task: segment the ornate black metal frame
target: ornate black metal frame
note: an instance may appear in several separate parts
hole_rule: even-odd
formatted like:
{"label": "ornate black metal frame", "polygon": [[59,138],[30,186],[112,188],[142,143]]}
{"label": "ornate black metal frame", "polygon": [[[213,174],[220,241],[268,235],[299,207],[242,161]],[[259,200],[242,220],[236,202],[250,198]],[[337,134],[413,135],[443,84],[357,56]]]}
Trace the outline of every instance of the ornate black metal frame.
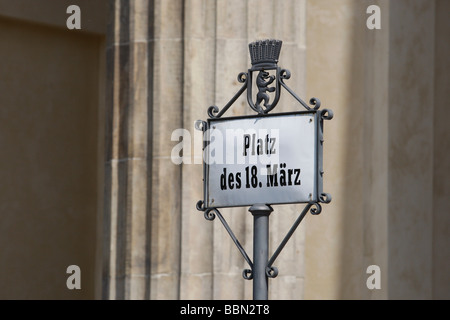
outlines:
{"label": "ornate black metal frame", "polygon": [[[319,110],[321,106],[320,100],[316,98],[311,98],[308,105],[286,85],[285,80],[290,79],[291,75],[290,71],[277,66],[278,56],[274,57],[269,55],[269,59],[263,59],[255,53],[252,53],[252,47],[258,46],[260,52],[262,46],[273,47],[275,42],[279,45],[277,53],[278,55],[281,47],[281,41],[277,40],[264,40],[249,44],[253,67],[246,72],[240,72],[237,78],[238,82],[243,84],[239,90],[221,110],[215,105],[208,108],[207,113],[210,119],[220,119],[240,96],[247,90],[247,100],[250,107],[253,110],[261,117],[267,116],[269,112],[273,110],[279,101],[281,94],[281,88],[283,88],[308,111],[318,112],[320,118],[319,143],[322,145],[324,141],[323,136],[323,120],[330,120],[334,117],[332,110],[328,109]],[[320,203],[330,203],[332,199],[330,194],[326,193],[321,193],[317,200],[307,202],[306,205],[267,263],[266,270],[266,276],[270,278],[275,278],[278,274],[278,269],[273,264],[309,210],[312,215],[319,215],[322,211],[322,207]],[[253,263],[252,261],[220,212],[217,207],[206,207],[203,199],[196,203],[197,210],[204,212],[205,219],[211,221],[218,217],[242,255],[250,268],[243,270],[242,275],[244,279],[249,280],[253,279]],[[253,83],[253,72],[259,72],[258,76],[266,80],[256,84],[258,88],[258,94],[262,92],[257,99],[256,104],[253,100],[253,95],[252,91]],[[196,129],[205,132],[208,126],[206,121],[198,120],[195,125]],[[264,93],[268,91],[271,92],[275,91],[275,96],[269,105]],[[277,76],[269,76],[267,71],[274,70]],[[276,86],[274,90],[267,86],[274,82]],[[205,179],[205,164],[204,162],[203,178]],[[206,146],[206,142],[204,142],[203,150]],[[320,169],[320,176],[324,174]],[[264,105],[260,104],[264,101]]]}

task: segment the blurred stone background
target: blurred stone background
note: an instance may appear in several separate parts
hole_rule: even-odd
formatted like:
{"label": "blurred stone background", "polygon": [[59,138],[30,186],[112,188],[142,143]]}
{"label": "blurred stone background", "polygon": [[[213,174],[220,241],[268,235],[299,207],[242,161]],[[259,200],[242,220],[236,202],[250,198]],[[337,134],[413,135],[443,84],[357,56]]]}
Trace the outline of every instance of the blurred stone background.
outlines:
{"label": "blurred stone background", "polygon": [[[450,113],[446,105],[450,83],[450,3],[445,0],[217,0],[90,0],[56,1],[0,0],[0,151],[0,299],[252,299],[252,284],[240,275],[247,265],[219,221],[207,221],[194,205],[202,198],[202,168],[200,164],[175,165],[169,156],[177,141],[170,140],[173,130],[183,128],[194,134],[194,121],[207,118],[206,109],[211,105],[224,106],[241,86],[236,76],[250,67],[248,43],[260,39],[273,38],[283,40],[279,65],[292,71],[289,86],[306,101],[315,96],[336,115],[325,127],[324,162],[324,190],[334,197],[319,216],[307,216],[275,263],[280,272],[277,278],[269,280],[269,299],[450,299],[450,127],[446,123]],[[275,206],[270,218],[270,241],[272,253],[302,210],[302,205]],[[253,219],[247,207],[220,210],[245,248],[251,255]],[[66,8],[73,3],[81,8],[81,30],[68,30]],[[67,266],[78,265],[81,269],[81,290],[67,290]],[[368,30],[366,8],[374,4],[381,8],[381,30]],[[379,265],[381,273],[381,289],[369,290],[366,285],[368,265]],[[239,98],[226,115],[252,114],[245,98]],[[301,109],[294,99],[283,94],[276,111],[293,111]]]}

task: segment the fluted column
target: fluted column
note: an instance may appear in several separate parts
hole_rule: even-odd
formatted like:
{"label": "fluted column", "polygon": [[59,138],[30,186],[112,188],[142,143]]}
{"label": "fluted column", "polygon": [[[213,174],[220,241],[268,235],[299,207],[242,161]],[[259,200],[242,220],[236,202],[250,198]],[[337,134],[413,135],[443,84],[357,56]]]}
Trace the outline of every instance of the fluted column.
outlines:
{"label": "fluted column", "polygon": [[173,130],[181,126],[182,84],[182,1],[154,1],[140,0],[132,1],[116,0],[110,2],[107,51],[108,84],[107,89],[104,237],[104,247],[103,298],[115,299],[178,298],[180,247],[180,210],[181,170],[170,161],[170,149],[167,140]]}
{"label": "fluted column", "polygon": [[[250,65],[248,43],[259,39],[274,38],[283,40],[283,47],[280,59],[282,66],[292,70],[293,76],[288,83],[298,94],[303,95],[305,91],[304,79],[305,75],[305,1],[291,1],[280,3],[276,1],[224,1],[191,0],[185,1],[184,40],[184,107],[183,127],[193,133],[193,121],[207,118],[206,110],[211,105],[216,105],[221,109],[242,86],[237,80],[237,75],[241,72],[246,72]],[[201,165],[183,163],[182,269],[181,286],[181,298],[194,299],[203,298],[226,299],[252,299],[252,281],[247,281],[242,278],[242,270],[248,266],[219,220],[206,221],[201,212],[196,212],[192,205],[202,198]],[[301,298],[303,293],[303,251],[304,231],[301,226],[275,264],[280,267],[280,275],[269,283],[270,298],[297,299]],[[220,210],[248,254],[252,257],[253,237],[253,218],[246,208],[231,208]],[[277,206],[271,218],[270,236],[271,240],[270,254],[274,251],[290,227],[301,210],[300,206]],[[225,116],[252,114],[244,94],[227,112]],[[297,110],[293,102],[282,98],[277,111],[292,111]],[[199,147],[198,143],[191,142],[193,147]],[[191,162],[195,161],[193,153],[190,158]]]}
{"label": "fluted column", "polygon": [[183,129],[187,130],[188,136],[184,137],[186,143],[190,137],[189,149],[183,150],[184,160],[182,164],[182,178],[183,182],[182,195],[182,236],[180,294],[180,299],[211,299],[213,287],[213,228],[214,224],[204,218],[202,213],[196,210],[195,203],[203,198],[202,143],[202,133],[194,128],[194,121],[207,118],[206,111],[209,104],[214,104],[215,96],[215,32],[216,2],[207,0],[186,0],[184,12],[184,51],[183,116]]}
{"label": "fluted column", "polygon": [[[306,278],[306,298],[311,299],[388,299],[430,299],[433,293],[434,269],[444,270],[433,255],[442,244],[437,241],[435,219],[443,213],[434,204],[436,193],[445,189],[435,189],[435,182],[446,179],[445,170],[436,171],[436,156],[443,159],[440,135],[436,135],[436,130],[445,131],[436,119],[447,119],[440,111],[439,95],[435,96],[435,84],[442,85],[446,82],[436,82],[435,70],[444,70],[435,52],[436,48],[442,48],[436,26],[445,20],[436,20],[441,2],[422,0],[348,0],[336,2],[324,0],[308,0],[308,91],[319,93],[336,114],[325,133],[325,169],[325,186],[334,197],[325,217],[307,225]],[[379,6],[381,13],[381,29],[373,30],[366,27],[367,9],[371,5]],[[366,283],[369,275],[366,271],[370,265],[379,265],[380,289],[369,289]],[[329,19],[317,17],[334,17]]]}
{"label": "fluted column", "polygon": [[[289,85],[301,96],[304,92],[304,1],[264,1],[261,7],[256,1],[229,0],[213,1],[205,0],[135,1],[111,0],[108,30],[108,67],[104,232],[104,262],[103,297],[130,299],[252,299],[252,282],[242,279],[242,270],[248,266],[218,219],[212,222],[205,220],[202,213],[196,210],[195,203],[202,198],[202,167],[197,148],[202,148],[194,129],[194,121],[207,118],[207,110],[210,105],[224,106],[241,86],[236,76],[250,67],[248,43],[259,39],[276,38],[283,40],[282,65],[293,72]],[[303,231],[299,230],[277,262],[281,272],[270,291],[273,298],[298,298],[302,296]],[[253,225],[252,217],[247,207],[220,210],[235,234],[251,256],[252,251]],[[279,218],[273,215],[271,254],[299,213],[299,208],[282,207]],[[174,129],[183,129],[190,133],[192,149],[183,149],[184,163],[175,164],[171,158],[173,148],[182,141],[172,141]],[[227,116],[253,114],[244,96],[227,112]],[[279,111],[294,111],[296,107],[280,103]]]}

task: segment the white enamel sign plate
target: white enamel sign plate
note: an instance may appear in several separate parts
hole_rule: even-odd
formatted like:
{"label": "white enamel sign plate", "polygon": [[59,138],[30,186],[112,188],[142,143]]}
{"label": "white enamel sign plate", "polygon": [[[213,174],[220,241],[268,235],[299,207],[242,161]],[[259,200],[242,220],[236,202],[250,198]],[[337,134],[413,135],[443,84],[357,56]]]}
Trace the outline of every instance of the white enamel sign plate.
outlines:
{"label": "white enamel sign plate", "polygon": [[318,118],[316,112],[300,112],[259,117],[249,117],[214,119],[210,119],[207,135],[209,143],[205,150],[206,173],[205,200],[207,207],[222,207],[249,206],[260,203],[267,204],[304,203],[317,199],[317,173],[318,169],[317,152],[317,142]]}

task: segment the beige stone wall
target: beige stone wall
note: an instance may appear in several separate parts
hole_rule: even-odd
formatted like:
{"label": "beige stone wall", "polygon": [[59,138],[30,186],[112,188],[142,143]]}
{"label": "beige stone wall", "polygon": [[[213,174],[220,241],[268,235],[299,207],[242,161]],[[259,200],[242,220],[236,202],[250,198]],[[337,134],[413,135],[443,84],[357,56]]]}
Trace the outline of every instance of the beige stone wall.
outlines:
{"label": "beige stone wall", "polygon": [[13,1],[5,0],[0,0],[0,15],[7,17],[24,21],[32,21],[39,24],[59,28],[66,28],[66,21],[69,15],[65,12],[70,5],[76,5],[80,7],[81,11],[81,29],[86,32],[104,35],[106,32],[106,21],[107,17],[105,9],[106,0],[60,0],[56,1],[48,0],[17,0]]}
{"label": "beige stone wall", "polygon": [[[66,27],[66,7],[74,2],[44,0],[37,1],[20,0],[16,1],[0,1],[0,56],[3,62],[0,67],[0,142],[2,153],[0,164],[0,212],[1,216],[0,299],[92,299],[96,297],[96,280],[101,274],[96,261],[98,254],[98,210],[102,192],[99,188],[103,180],[99,166],[103,157],[102,139],[103,135],[102,116],[104,72],[104,54],[105,12],[101,10],[104,1],[89,2],[83,0],[75,2],[84,9],[81,31],[69,31]],[[68,290],[66,286],[66,267],[74,264],[81,268],[81,290]]]}
{"label": "beige stone wall", "polygon": [[[101,37],[69,32],[61,29],[0,17],[0,117],[0,143],[2,156],[0,160],[0,231],[0,299],[94,299],[97,213],[97,171],[99,84],[99,66],[101,46]],[[78,265],[81,269],[81,290],[68,290],[66,286],[66,270],[69,265]]]}
{"label": "beige stone wall", "polygon": [[[194,206],[202,197],[201,164],[175,164],[170,160],[172,148],[179,142],[171,140],[172,131],[181,127],[194,134],[194,120],[207,118],[206,109],[211,105],[223,107],[241,86],[235,77],[249,68],[248,42],[273,37],[284,40],[279,65],[292,71],[288,85],[303,98],[318,97],[336,116],[326,124],[324,151],[324,190],[334,197],[318,217],[308,214],[274,265],[279,268],[279,277],[269,280],[269,299],[450,299],[449,247],[450,167],[448,112],[450,8],[448,0],[219,0],[102,1],[0,0],[0,145],[4,155],[0,161],[0,252],[0,298],[87,299],[252,299],[252,282],[242,279],[241,272],[247,265],[218,219],[208,222]],[[275,206],[270,218],[270,253],[274,251],[302,209],[301,205]],[[220,210],[251,257],[254,220],[246,207]],[[81,6],[83,31],[67,31],[65,7],[73,3]],[[66,268],[75,263],[82,269],[82,291],[71,291],[66,288]],[[373,3],[381,7],[382,30],[368,30],[366,8]],[[374,264],[381,267],[381,290],[368,290],[366,267]],[[237,101],[226,115],[252,114],[244,97]],[[278,111],[299,110],[297,103],[285,93],[277,106]],[[193,152],[191,162],[198,161]],[[198,140],[191,147],[200,147]]]}
{"label": "beige stone wall", "polygon": [[[334,198],[328,210],[317,221],[308,220],[306,243],[306,277],[305,296],[312,299],[331,298],[416,299],[449,298],[447,262],[449,251],[444,242],[448,241],[448,200],[449,191],[444,181],[450,180],[445,169],[449,154],[444,137],[450,135],[441,102],[447,95],[442,88],[448,87],[448,64],[444,55],[449,52],[443,40],[444,34],[448,37],[448,4],[440,1],[334,1],[308,1],[307,51],[308,55],[307,93],[321,97],[324,103],[335,111],[336,116],[327,128],[325,153],[326,189]],[[367,30],[365,10],[371,4],[379,4],[382,14],[382,30]],[[373,263],[381,267],[381,290],[368,290],[365,283],[368,276],[365,269]]]}

